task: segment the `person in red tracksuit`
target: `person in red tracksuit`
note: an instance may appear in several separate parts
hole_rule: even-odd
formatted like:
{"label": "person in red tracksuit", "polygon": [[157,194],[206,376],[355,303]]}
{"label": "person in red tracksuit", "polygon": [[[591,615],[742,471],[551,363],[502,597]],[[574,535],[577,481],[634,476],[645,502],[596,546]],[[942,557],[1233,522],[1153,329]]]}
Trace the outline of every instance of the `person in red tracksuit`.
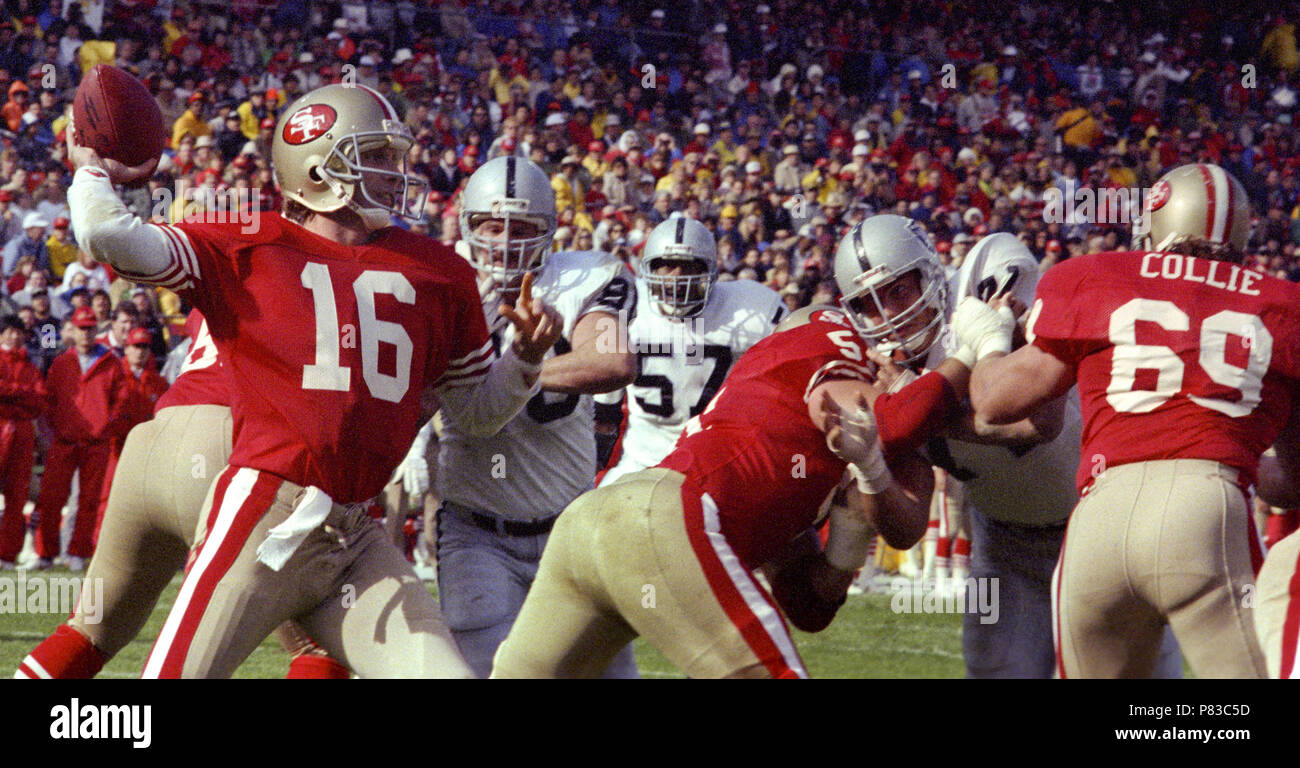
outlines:
{"label": "person in red tracksuit", "polygon": [[110,455],[101,488],[92,544],[98,546],[99,533],[117,465],[127,435],[134,426],[149,420],[153,417],[155,404],[168,387],[167,381],[158,373],[150,349],[152,342],[152,333],[144,328],[134,328],[125,337],[121,368],[127,376],[129,395],[125,408],[124,422],[119,433],[110,440]]}
{"label": "person in red tracksuit", "polygon": [[22,547],[24,536],[23,513],[28,496],[34,460],[35,436],[33,420],[43,412],[46,404],[46,392],[43,379],[39,371],[28,359],[24,344],[27,334],[26,326],[16,317],[8,317],[0,321],[0,463],[4,476],[3,492],[4,512],[0,520],[0,570],[11,570]]}
{"label": "person in red tracksuit", "polygon": [[93,340],[97,323],[93,310],[82,306],[73,313],[74,345],[54,360],[47,375],[46,385],[50,404],[49,418],[56,437],[47,454],[46,467],[36,505],[39,524],[35,542],[36,559],[29,564],[30,569],[50,568],[59,552],[59,531],[62,519],[62,508],[67,500],[73,473],[80,471],[80,489],[76,522],[67,553],[69,569],[81,570],[93,551],[92,539],[105,471],[109,460],[112,439],[123,432],[130,395],[130,384],[119,359]]}

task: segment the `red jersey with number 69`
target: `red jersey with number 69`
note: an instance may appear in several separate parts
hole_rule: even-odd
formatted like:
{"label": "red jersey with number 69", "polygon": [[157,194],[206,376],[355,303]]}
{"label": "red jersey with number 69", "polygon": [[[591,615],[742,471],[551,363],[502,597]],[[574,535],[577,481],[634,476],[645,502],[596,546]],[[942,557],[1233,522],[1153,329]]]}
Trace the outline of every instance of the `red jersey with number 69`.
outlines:
{"label": "red jersey with number 69", "polygon": [[1274,441],[1291,412],[1300,373],[1300,287],[1233,264],[1171,253],[1114,251],[1072,259],[1050,268],[1039,282],[1026,333],[1030,342],[1076,369],[1084,423],[1078,485],[1082,492],[1106,467],[1148,460],[1207,459],[1237,468],[1252,483],[1259,457]]}
{"label": "red jersey with number 69", "polygon": [[472,267],[442,244],[397,228],[387,228],[366,245],[350,246],[327,240],[273,213],[263,213],[254,228],[241,223],[162,226],[172,252],[171,266],[161,274],[140,277],[178,292],[202,312],[230,377],[234,436],[231,465],[266,471],[301,485],[317,486],[339,503],[359,502],[380,493],[416,435],[422,390],[436,384],[473,382],[485,375],[493,356]]}
{"label": "red jersey with number 69", "polygon": [[864,343],[838,311],[816,313],[811,322],[771,335],[757,343],[735,364],[714,399],[700,415],[690,420],[672,452],[658,465],[683,473],[712,497],[719,510],[721,531],[746,568],[756,568],[771,559],[792,537],[812,525],[825,498],[838,484],[847,465],[826,446],[825,437],[808,416],[807,396],[817,384],[836,379],[870,380]]}
{"label": "red jersey with number 69", "polygon": [[209,332],[204,316],[196,309],[191,311],[187,317],[185,328],[186,335],[191,339],[191,344],[176,379],[155,404],[154,414],[168,406],[215,405],[229,407],[232,402],[227,372]]}

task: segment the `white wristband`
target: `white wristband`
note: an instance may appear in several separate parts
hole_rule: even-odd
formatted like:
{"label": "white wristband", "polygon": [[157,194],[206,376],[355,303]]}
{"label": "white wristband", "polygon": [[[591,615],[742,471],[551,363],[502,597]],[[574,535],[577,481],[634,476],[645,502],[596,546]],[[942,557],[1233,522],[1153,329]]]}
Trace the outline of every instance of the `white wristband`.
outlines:
{"label": "white wristband", "polygon": [[869,455],[861,461],[848,464],[849,470],[857,481],[859,489],[865,494],[874,495],[882,492],[892,484],[894,480],[883,455],[882,448],[877,438]]}

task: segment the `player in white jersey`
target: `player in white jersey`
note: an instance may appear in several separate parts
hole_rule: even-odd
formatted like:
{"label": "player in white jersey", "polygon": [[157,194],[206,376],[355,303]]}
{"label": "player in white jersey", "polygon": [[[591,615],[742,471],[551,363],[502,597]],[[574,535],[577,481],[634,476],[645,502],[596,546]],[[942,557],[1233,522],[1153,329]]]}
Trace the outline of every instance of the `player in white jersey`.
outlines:
{"label": "player in white jersey", "polygon": [[[949,281],[920,227],[899,216],[878,216],[866,221],[844,238],[836,255],[836,277],[845,296],[844,309],[894,362],[879,356],[884,376],[912,382],[877,400],[875,407],[887,453],[922,445],[931,462],[964,484],[971,516],[971,587],[978,586],[990,595],[996,578],[998,617],[967,609],[964,614],[963,651],[968,677],[1052,677],[1055,661],[1051,619],[1051,580],[1065,532],[1065,523],[1078,498],[1075,483],[1082,425],[1077,394],[1070,392],[1028,421],[997,427],[976,423],[960,405],[969,372],[966,350],[955,349],[948,328],[956,303],[965,295],[987,300],[1008,294],[1023,306],[1031,305],[1039,274],[1036,261],[1015,236],[1001,233],[986,237],[968,254],[959,272]],[[1181,656],[1171,634],[1166,632],[1159,677],[1181,677]],[[925,370],[943,373],[950,394],[938,395],[941,383]],[[902,310],[891,316],[890,296],[900,290]],[[916,409],[932,411],[929,416],[948,411],[944,419],[917,417]],[[869,296],[885,311],[862,306]],[[966,606],[976,606],[975,595],[967,593]],[[909,286],[912,272],[920,278]]]}
{"label": "player in white jersey", "polygon": [[[637,308],[627,336],[637,359],[637,379],[628,387],[627,426],[618,463],[603,476],[600,485],[608,485],[624,475],[655,466],[670,453],[688,420],[703,411],[724,381],[733,363],[757,342],[771,333],[787,311],[777,292],[751,280],[717,282],[716,244],[712,235],[699,221],[676,215],[658,225],[647,238],[637,276]],[[602,405],[601,421],[617,422],[621,392],[596,398]]]}
{"label": "player in white jersey", "polygon": [[[437,492],[443,502],[438,514],[436,540],[439,590],[443,613],[463,656],[477,675],[487,678],[497,646],[506,637],[525,598],[555,519],[571,501],[590,487],[596,468],[592,394],[622,387],[632,379],[635,363],[619,320],[635,308],[635,291],[630,273],[619,260],[602,251],[548,253],[556,222],[553,192],[542,169],[522,158],[502,157],[488,162],[469,179],[462,200],[460,252],[480,270],[479,284],[494,344],[502,351],[512,342],[513,327],[496,314],[496,305],[513,300],[525,273],[533,273],[533,294],[555,309],[563,320],[563,334],[544,361],[540,376],[542,389],[505,427],[488,439],[466,435],[453,418],[447,420],[439,441]],[[612,664],[607,676],[636,677],[636,668],[630,645]]]}

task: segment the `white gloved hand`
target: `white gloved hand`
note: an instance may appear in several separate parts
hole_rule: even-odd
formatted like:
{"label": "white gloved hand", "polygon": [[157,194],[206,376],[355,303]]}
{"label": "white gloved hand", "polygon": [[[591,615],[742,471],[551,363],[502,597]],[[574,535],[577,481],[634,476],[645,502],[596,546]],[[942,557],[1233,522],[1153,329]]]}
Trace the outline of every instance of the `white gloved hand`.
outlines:
{"label": "white gloved hand", "polygon": [[401,483],[405,492],[411,497],[421,496],[429,490],[431,479],[427,461],[425,455],[433,429],[433,423],[431,419],[418,433],[407,455],[398,466],[391,481]]}
{"label": "white gloved hand", "polygon": [[1006,306],[995,309],[976,298],[968,296],[962,299],[954,315],[952,325],[959,352],[954,356],[966,363],[970,358],[962,358],[961,350],[968,347],[975,363],[994,352],[1010,353],[1013,332],[1015,327],[1015,317],[1010,307]]}
{"label": "white gloved hand", "polygon": [[864,400],[860,399],[858,406],[854,411],[841,410],[832,397],[827,393],[823,398],[822,409],[826,419],[826,441],[831,451],[849,464],[849,470],[858,482],[859,488],[863,493],[874,494],[882,492],[893,480],[884,457],[878,433],[878,426],[874,415]]}

